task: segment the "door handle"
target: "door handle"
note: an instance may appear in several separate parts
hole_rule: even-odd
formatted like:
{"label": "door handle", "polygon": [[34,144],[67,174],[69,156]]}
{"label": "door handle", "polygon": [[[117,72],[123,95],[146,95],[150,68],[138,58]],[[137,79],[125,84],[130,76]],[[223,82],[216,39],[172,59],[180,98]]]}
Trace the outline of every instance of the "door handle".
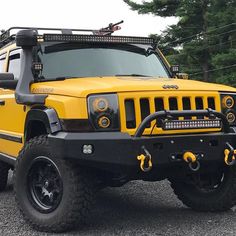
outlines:
{"label": "door handle", "polygon": [[0,100],[0,106],[4,106],[5,105],[5,101],[4,100]]}

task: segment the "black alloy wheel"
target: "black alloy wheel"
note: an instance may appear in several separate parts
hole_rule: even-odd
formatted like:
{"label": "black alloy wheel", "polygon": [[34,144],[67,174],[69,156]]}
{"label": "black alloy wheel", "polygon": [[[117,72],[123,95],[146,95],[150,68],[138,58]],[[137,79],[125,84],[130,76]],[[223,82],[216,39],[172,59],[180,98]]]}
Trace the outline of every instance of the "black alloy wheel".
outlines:
{"label": "black alloy wheel", "polygon": [[62,198],[63,192],[63,185],[60,173],[57,167],[53,161],[46,157],[40,156],[35,159],[32,164],[27,177],[28,196],[34,207],[43,213],[47,213],[51,212],[57,208]]}

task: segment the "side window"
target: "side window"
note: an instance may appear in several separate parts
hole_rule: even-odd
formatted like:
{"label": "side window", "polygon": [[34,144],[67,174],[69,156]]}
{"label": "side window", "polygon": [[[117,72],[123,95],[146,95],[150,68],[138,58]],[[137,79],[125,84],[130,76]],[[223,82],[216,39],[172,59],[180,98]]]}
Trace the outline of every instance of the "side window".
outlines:
{"label": "side window", "polygon": [[2,54],[4,55],[0,55],[0,73],[6,72],[4,70],[5,61],[6,57],[6,54]]}
{"label": "side window", "polygon": [[19,79],[20,73],[20,68],[21,60],[20,62],[21,54],[21,50],[13,50],[15,51],[11,51],[9,55],[8,72],[13,73],[15,78],[15,79]]}

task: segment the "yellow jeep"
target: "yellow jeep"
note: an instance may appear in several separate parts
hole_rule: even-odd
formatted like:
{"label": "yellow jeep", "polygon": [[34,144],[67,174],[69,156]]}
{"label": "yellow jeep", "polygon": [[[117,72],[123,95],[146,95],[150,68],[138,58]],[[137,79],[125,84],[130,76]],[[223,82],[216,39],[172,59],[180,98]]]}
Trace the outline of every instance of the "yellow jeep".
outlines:
{"label": "yellow jeep", "polygon": [[116,24],[98,31],[90,30],[35,28],[13,27],[0,35],[0,191],[6,187],[9,169],[14,169],[14,189],[18,206],[27,222],[37,229],[43,231],[60,232],[74,228],[87,216],[94,196],[100,188],[108,186],[119,187],[132,180],[159,181],[168,178],[174,191],[183,203],[197,211],[223,211],[231,208],[236,203],[236,169],[235,165],[236,145],[236,89],[231,87],[183,79],[176,66],[171,67],[161,53],[153,39],[143,37],[111,36]]}

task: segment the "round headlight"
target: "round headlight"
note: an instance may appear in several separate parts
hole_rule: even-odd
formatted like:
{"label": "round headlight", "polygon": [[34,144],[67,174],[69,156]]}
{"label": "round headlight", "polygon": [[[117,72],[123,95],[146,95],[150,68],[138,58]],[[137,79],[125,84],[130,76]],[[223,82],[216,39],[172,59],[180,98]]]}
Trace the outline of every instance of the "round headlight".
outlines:
{"label": "round headlight", "polygon": [[106,99],[102,98],[98,98],[96,99],[95,99],[93,103],[93,107],[95,111],[103,112],[107,110],[108,108],[108,101]]}
{"label": "round headlight", "polygon": [[222,101],[224,107],[228,108],[232,108],[233,107],[235,102],[234,101],[233,97],[229,96],[225,96]]}
{"label": "round headlight", "polygon": [[119,109],[118,97],[117,94],[93,94],[95,95],[90,95],[87,99],[88,110],[89,114],[89,120],[95,130],[104,130],[102,131],[109,130],[116,131],[120,130]]}
{"label": "round headlight", "polygon": [[105,116],[103,116],[98,119],[98,123],[99,127],[104,128],[108,128],[110,126],[111,122],[109,118]]}

